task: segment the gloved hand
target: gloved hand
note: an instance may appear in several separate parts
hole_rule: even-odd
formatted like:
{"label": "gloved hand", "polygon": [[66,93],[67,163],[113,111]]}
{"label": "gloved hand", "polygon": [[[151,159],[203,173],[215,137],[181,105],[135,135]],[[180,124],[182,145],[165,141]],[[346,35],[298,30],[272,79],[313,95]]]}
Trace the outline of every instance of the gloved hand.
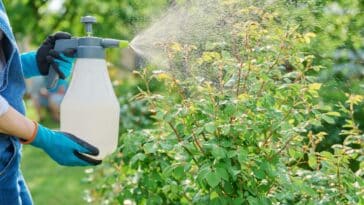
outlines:
{"label": "gloved hand", "polygon": [[32,139],[26,141],[22,141],[23,144],[30,144],[43,150],[55,161],[60,165],[69,166],[85,166],[98,165],[103,161],[90,158],[88,155],[97,156],[99,152],[97,148],[82,140],[68,133],[60,132],[51,130],[40,125],[35,123],[36,127],[35,134]]}
{"label": "gloved hand", "polygon": [[47,38],[39,48],[38,51],[34,52],[25,53],[21,55],[21,59],[22,63],[24,76],[27,78],[40,75],[48,75],[51,64],[57,73],[61,79],[66,79],[71,73],[75,59],[74,57],[75,51],[73,49],[60,53],[54,50],[56,40],[65,39],[70,39],[71,35],[67,33],[63,32],[58,32],[53,35],[47,37]]}

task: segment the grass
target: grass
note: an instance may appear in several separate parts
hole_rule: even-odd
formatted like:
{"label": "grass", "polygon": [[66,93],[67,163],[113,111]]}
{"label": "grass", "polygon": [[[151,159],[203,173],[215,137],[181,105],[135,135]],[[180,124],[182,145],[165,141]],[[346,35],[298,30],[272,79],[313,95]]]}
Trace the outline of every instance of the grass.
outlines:
{"label": "grass", "polygon": [[77,168],[63,167],[58,165],[54,162],[45,154],[40,150],[34,149],[36,148],[26,146],[23,151],[22,167],[22,171],[29,187],[35,204],[50,204],[54,205],[75,204],[75,205],[82,204],[86,204],[83,199],[84,191],[87,187],[81,180],[85,177],[84,168]]}
{"label": "grass", "polygon": [[[34,204],[39,205],[45,204],[60,205],[76,205],[85,204],[87,203],[83,200],[84,190],[88,187],[83,180],[86,176],[85,171],[84,173],[85,168],[79,167],[64,167],[57,164],[42,151],[30,146],[24,146],[23,150],[22,167],[22,171],[26,180],[33,198]],[[27,115],[32,119],[37,119],[37,117],[29,102],[27,102]],[[56,128],[57,124],[48,119],[43,122],[45,126]]]}

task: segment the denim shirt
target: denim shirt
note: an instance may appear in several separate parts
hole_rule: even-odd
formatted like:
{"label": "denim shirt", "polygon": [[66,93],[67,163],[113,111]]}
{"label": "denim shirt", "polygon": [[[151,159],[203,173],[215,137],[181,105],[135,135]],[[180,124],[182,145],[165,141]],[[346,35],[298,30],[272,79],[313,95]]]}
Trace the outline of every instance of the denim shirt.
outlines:
{"label": "denim shirt", "polygon": [[[19,50],[18,50],[14,36],[2,1],[0,0],[0,28],[4,34],[4,43],[2,47],[4,51],[6,60],[6,64],[4,68],[0,72],[0,95],[6,99],[11,106],[19,112],[24,115],[25,113],[25,109],[23,101],[23,96],[25,92],[25,84]],[[18,140],[16,138],[2,134],[0,134],[0,152],[1,150],[1,146],[7,141],[9,144],[9,139],[19,146]]]}

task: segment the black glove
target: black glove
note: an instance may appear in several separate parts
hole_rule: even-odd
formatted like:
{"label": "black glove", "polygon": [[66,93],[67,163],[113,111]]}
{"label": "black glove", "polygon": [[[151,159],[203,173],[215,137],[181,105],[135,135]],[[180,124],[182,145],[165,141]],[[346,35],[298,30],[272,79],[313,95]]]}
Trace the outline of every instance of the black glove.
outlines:
{"label": "black glove", "polygon": [[[71,34],[64,32],[58,32],[53,35],[48,36],[47,38],[39,48],[36,54],[36,59],[39,71],[42,75],[48,75],[50,67],[51,64],[55,70],[60,77],[61,79],[65,79],[65,75],[61,70],[58,65],[57,60],[66,61],[67,63],[67,59],[62,58],[61,53],[58,52],[54,50],[56,40],[65,39],[69,39],[72,37]],[[64,55],[68,57],[72,57],[75,53],[75,49],[72,49],[67,51],[63,52]]]}

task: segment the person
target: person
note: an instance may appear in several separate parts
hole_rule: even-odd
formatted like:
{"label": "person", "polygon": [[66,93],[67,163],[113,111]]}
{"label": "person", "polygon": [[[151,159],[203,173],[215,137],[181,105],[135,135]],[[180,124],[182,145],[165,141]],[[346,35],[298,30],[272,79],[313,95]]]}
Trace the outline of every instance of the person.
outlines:
{"label": "person", "polygon": [[57,84],[54,88],[48,90],[46,87],[47,79],[44,77],[35,77],[27,80],[26,83],[27,90],[26,93],[30,98],[37,114],[38,118],[40,122],[47,119],[45,116],[50,114],[53,121],[58,122],[60,121],[60,106],[65,94],[68,87],[68,82],[65,80],[59,80]]}
{"label": "person", "polygon": [[25,110],[22,99],[25,88],[24,78],[48,74],[50,65],[55,69],[62,79],[66,78],[70,75],[75,59],[72,52],[64,53],[59,53],[54,51],[55,41],[59,39],[68,39],[72,37],[69,34],[61,32],[50,35],[36,51],[22,54],[19,54],[15,39],[10,26],[3,2],[0,0],[0,81],[0,190],[0,205],[29,205],[33,203],[19,166],[21,156],[22,145],[28,144],[41,149],[60,165],[71,166],[84,166],[101,164],[101,160],[95,160],[90,156],[97,156],[98,152],[97,148],[71,134],[57,131],[51,130],[25,117]]}

